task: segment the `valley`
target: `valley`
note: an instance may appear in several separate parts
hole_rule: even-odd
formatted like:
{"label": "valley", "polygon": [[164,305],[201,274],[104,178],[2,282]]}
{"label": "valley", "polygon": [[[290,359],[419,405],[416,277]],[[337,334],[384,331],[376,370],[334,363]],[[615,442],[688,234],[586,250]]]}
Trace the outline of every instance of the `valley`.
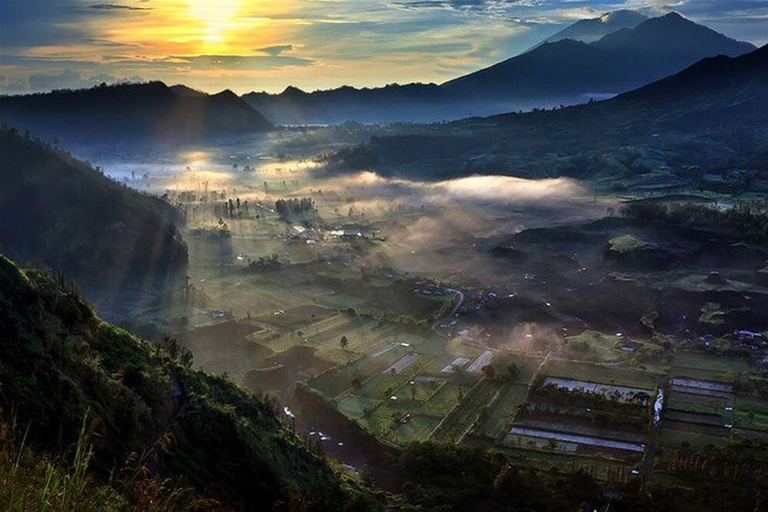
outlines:
{"label": "valley", "polygon": [[[691,188],[685,195],[638,189],[638,194],[594,193],[601,181],[537,180],[498,176],[421,183],[367,172],[328,175],[311,155],[324,129],[311,133],[291,139],[292,157],[278,144],[211,148],[188,156],[166,155],[163,161],[177,160],[138,182],[186,212],[190,263],[188,283],[126,321],[125,326],[151,338],[176,337],[192,351],[198,368],[226,375],[240,386],[277,397],[297,426],[353,471],[364,469],[377,484],[399,493],[403,480],[392,455],[414,443],[431,441],[496,450],[516,464],[541,470],[556,467],[583,471],[608,487],[657,489],[726,476],[679,464],[682,456],[726,461],[739,446],[753,446],[745,467],[762,468],[768,453],[757,448],[768,433],[760,418],[768,400],[764,390],[768,293],[763,276],[767,253],[718,223],[706,224],[696,215],[762,215],[757,203],[748,211],[738,196]],[[131,180],[131,171],[146,164],[123,162],[103,165],[117,179]],[[267,147],[281,157],[253,157]],[[647,218],[666,207],[671,217]],[[295,207],[281,210],[275,204],[283,200]],[[733,468],[728,479],[744,476]],[[304,136],[307,152],[297,151]],[[308,197],[311,208],[297,208]]]}

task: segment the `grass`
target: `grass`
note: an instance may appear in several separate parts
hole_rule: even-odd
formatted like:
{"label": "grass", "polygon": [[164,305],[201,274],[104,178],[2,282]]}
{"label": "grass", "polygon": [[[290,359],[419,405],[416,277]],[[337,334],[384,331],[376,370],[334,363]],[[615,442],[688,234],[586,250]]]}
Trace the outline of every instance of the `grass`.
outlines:
{"label": "grass", "polygon": [[627,357],[627,353],[617,350],[617,346],[622,340],[614,335],[609,335],[594,331],[588,330],[579,335],[567,337],[565,351],[571,355],[587,360],[601,362],[618,360]]}
{"label": "grass", "polygon": [[440,386],[438,390],[434,393],[430,399],[422,405],[423,410],[429,413],[443,415],[448,413],[452,408],[458,404],[459,400],[459,387],[452,383],[446,382]]}
{"label": "grass", "polygon": [[727,443],[727,439],[723,437],[719,437],[690,432],[669,428],[662,427],[662,431],[660,437],[660,445],[673,448],[688,447],[698,450],[704,450],[708,445],[717,446],[721,446]]}
{"label": "grass", "polygon": [[655,388],[656,376],[650,373],[625,367],[609,368],[597,365],[575,363],[571,361],[551,360],[545,372],[547,376],[573,379],[597,383],[640,388],[649,390]]}
{"label": "grass", "polygon": [[459,442],[478,418],[478,414],[482,414],[481,409],[488,405],[499,391],[499,383],[488,379],[482,379],[464,397],[460,403],[449,412],[432,434],[435,439],[448,442]]}
{"label": "grass", "polygon": [[632,235],[623,235],[612,238],[608,243],[611,251],[615,251],[621,253],[629,253],[651,247],[650,244]]}
{"label": "grass", "polygon": [[669,374],[673,377],[682,377],[721,382],[735,382],[742,373],[749,370],[748,360],[742,358],[692,352],[678,352],[675,356],[674,364]]}
{"label": "grass", "polygon": [[426,441],[429,437],[431,433],[440,421],[439,417],[420,415],[414,415],[408,419],[398,427],[392,431],[392,439],[399,444],[406,444],[412,442]]}
{"label": "grass", "polygon": [[482,427],[482,433],[493,438],[499,438],[506,430],[506,428],[514,419],[518,406],[525,401],[528,391],[527,386],[519,384],[506,384],[499,394],[499,398],[495,402],[487,418]]}
{"label": "grass", "polygon": [[35,452],[26,444],[26,433],[20,440],[15,436],[14,427],[5,423],[1,425],[4,438],[0,445],[0,509],[9,512],[25,512],[31,510],[42,512],[67,512],[79,510],[96,510],[108,512],[130,510],[144,510],[152,512],[186,510],[196,507],[209,508],[216,505],[212,500],[195,499],[191,492],[181,488],[171,487],[164,481],[141,478],[143,470],[137,468],[120,472],[108,482],[100,482],[91,475],[93,452],[86,435],[86,417],[81,428],[76,446],[70,460],[60,457],[55,458]]}

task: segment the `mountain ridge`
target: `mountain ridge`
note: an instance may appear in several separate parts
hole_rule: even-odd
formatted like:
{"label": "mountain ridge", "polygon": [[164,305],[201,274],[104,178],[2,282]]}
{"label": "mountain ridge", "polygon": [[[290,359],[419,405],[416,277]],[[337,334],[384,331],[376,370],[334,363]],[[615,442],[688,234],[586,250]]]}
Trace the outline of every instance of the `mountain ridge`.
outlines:
{"label": "mountain ridge", "polygon": [[23,131],[29,130],[45,138],[58,137],[67,145],[98,142],[119,143],[127,139],[149,142],[196,142],[222,136],[260,132],[272,129],[271,123],[234,93],[225,91],[213,95],[195,94],[193,90],[184,86],[172,88],[159,81],[138,84],[123,84],[76,90],[59,90],[48,93],[0,97],[0,121]]}

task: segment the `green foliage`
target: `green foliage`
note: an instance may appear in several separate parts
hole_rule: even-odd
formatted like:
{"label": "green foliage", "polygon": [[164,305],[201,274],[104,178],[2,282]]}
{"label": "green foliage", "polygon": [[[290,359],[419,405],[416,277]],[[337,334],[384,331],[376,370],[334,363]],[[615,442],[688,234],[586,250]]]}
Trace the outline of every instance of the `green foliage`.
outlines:
{"label": "green foliage", "polygon": [[353,503],[361,509],[374,507],[365,490],[358,483],[343,479],[324,457],[312,451],[282,425],[276,414],[276,405],[262,396],[249,395],[225,379],[188,368],[191,361],[173,340],[165,340],[164,349],[139,340],[124,331],[99,320],[79,295],[61,287],[52,277],[36,270],[22,270],[0,255],[0,330],[4,333],[3,350],[0,354],[0,380],[3,384],[0,406],[0,420],[14,412],[22,424],[30,425],[29,440],[42,453],[59,454],[79,445],[80,429],[88,415],[87,432],[94,445],[89,467],[101,481],[138,454],[160,479],[170,478],[250,509],[268,509],[278,503],[297,510],[308,507],[339,510]]}
{"label": "green foliage", "polygon": [[619,211],[624,216],[654,222],[663,222],[728,232],[744,241],[757,244],[764,244],[768,242],[768,216],[764,205],[752,204],[739,204],[725,210],[713,206],[688,203],[667,204],[643,201],[626,204]]}

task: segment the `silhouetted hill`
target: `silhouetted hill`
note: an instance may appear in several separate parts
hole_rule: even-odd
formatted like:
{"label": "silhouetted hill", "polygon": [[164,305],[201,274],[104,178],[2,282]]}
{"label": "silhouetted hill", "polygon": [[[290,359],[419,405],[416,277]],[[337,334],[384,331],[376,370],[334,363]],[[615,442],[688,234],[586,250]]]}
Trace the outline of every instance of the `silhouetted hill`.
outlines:
{"label": "silhouetted hill", "polygon": [[628,10],[619,10],[607,13],[597,18],[586,19],[580,20],[561,31],[547,38],[536,46],[547,43],[551,43],[567,39],[588,43],[596,41],[607,35],[624,28],[634,28],[648,18],[644,15],[636,11]]}
{"label": "silhouetted hill", "polygon": [[370,123],[406,121],[432,121],[456,117],[447,113],[456,109],[461,98],[433,84],[423,84],[417,83],[404,85],[393,84],[380,88],[366,88],[358,89],[346,86],[330,90],[324,90],[308,93],[291,86],[287,87],[282,93],[274,95],[263,92],[254,92],[243,95],[243,99],[250,105],[261,112],[274,123],[286,125],[305,124],[335,124],[351,121]]}
{"label": "silhouetted hill", "polygon": [[[173,341],[167,341],[161,349],[99,319],[75,290],[38,270],[21,268],[0,254],[0,328],[3,334],[0,355],[0,424],[6,437],[9,425],[19,425],[27,444],[55,460],[67,458],[77,443],[81,427],[93,449],[91,468],[97,481],[112,482],[124,472],[150,489],[167,478],[171,485],[181,485],[218,500],[218,506],[192,506],[183,510],[372,510],[377,508],[357,479],[339,474],[318,450],[296,436],[279,420],[277,404],[239,389],[226,379],[191,369],[189,355]],[[170,506],[157,503],[140,503],[135,495],[123,508],[113,504],[97,510],[171,510]],[[13,485],[16,475],[3,473],[3,485]],[[69,503],[66,510],[80,509],[81,503]]]}
{"label": "silhouetted hill", "polygon": [[623,28],[590,44],[567,40],[542,45],[524,54],[471,74],[446,82],[443,87],[461,94],[490,98],[561,98],[565,104],[584,101],[591,96],[615,94],[636,88],[679,71],[703,58],[721,54],[737,56],[756,49],[753,45],[733,40],[684,18],[675,12],[661,17],[648,19],[633,28]]}
{"label": "silhouetted hill", "polygon": [[29,130],[45,138],[58,137],[66,144],[91,144],[103,142],[194,142],[215,137],[263,131],[271,128],[271,124],[258,112],[229,90],[215,95],[196,94],[189,88],[170,88],[161,82],[94,87],[90,89],[55,91],[50,93],[0,97],[0,122],[13,126],[22,131]]}
{"label": "silhouetted hill", "polygon": [[108,289],[116,293],[120,290],[151,288],[184,275],[187,265],[187,249],[176,227],[183,221],[179,212],[165,201],[141,194],[109,179],[86,164],[73,158],[67,153],[24,138],[12,130],[0,130],[0,219],[0,251],[18,260],[60,269],[89,291]]}

